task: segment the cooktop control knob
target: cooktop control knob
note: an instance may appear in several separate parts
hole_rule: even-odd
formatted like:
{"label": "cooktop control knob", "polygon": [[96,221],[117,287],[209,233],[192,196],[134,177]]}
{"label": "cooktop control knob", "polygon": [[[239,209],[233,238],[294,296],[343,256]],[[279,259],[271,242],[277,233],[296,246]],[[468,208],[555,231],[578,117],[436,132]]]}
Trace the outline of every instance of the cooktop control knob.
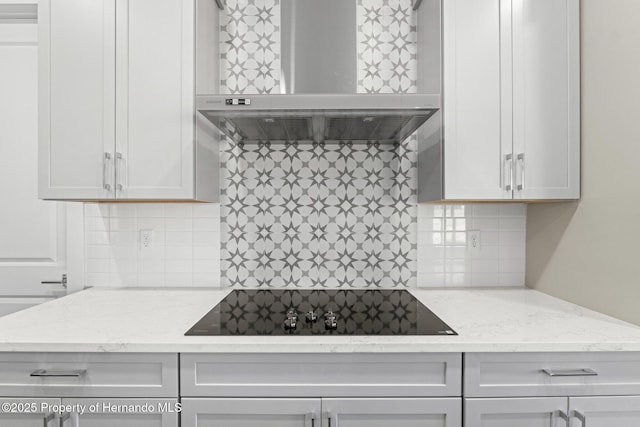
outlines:
{"label": "cooktop control knob", "polygon": [[292,330],[296,329],[297,323],[297,317],[298,319],[297,312],[293,309],[289,309],[286,315],[287,317],[284,323],[285,330]]}
{"label": "cooktop control knob", "polygon": [[296,329],[297,324],[296,320],[292,319],[293,318],[289,318],[284,321],[284,326],[285,330],[287,330],[291,331]]}
{"label": "cooktop control knob", "polygon": [[324,324],[325,322],[325,329],[330,330],[336,330],[337,328],[337,317],[330,308],[324,315],[325,319]]}
{"label": "cooktop control knob", "polygon": [[313,310],[309,310],[306,314],[305,317],[307,322],[310,323],[315,323],[317,320],[317,316]]}

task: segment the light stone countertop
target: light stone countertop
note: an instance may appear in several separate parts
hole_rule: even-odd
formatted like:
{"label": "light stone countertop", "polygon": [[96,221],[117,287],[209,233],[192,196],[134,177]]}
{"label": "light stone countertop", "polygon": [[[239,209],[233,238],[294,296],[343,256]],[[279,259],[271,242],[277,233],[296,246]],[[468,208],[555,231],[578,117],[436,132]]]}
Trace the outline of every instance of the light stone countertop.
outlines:
{"label": "light stone countertop", "polygon": [[185,337],[184,333],[227,294],[227,290],[179,289],[91,289],[0,318],[0,351],[51,352],[342,352],[540,352],[559,351],[640,351],[640,328],[621,321],[528,289],[466,289],[411,290],[413,294],[457,332],[459,336],[277,336]]}

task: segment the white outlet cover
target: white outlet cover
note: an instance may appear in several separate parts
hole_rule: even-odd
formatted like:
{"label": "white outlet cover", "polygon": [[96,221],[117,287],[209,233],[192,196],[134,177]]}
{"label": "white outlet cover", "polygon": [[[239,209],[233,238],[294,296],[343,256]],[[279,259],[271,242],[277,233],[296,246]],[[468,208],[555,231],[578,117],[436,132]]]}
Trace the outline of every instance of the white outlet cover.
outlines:
{"label": "white outlet cover", "polygon": [[146,250],[151,248],[153,244],[153,230],[147,229],[142,229],[139,233],[139,244],[140,250]]}
{"label": "white outlet cover", "polygon": [[479,253],[481,249],[481,230],[467,230],[467,248],[468,252],[473,253]]}

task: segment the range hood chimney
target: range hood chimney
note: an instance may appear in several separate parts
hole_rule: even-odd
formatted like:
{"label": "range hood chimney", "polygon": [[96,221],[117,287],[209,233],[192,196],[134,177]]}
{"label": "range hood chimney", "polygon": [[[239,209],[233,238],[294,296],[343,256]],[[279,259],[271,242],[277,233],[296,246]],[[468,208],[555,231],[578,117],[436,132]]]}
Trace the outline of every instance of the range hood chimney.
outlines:
{"label": "range hood chimney", "polygon": [[[197,111],[236,143],[283,142],[331,143],[335,142],[399,144],[417,130],[441,108],[441,18],[440,0],[414,0],[406,10],[369,9],[359,6],[357,0],[280,0],[275,17],[273,42],[277,47],[275,53],[274,85],[265,89],[248,85],[247,93],[235,83],[234,94],[219,94],[221,73],[213,68],[197,72],[197,79],[213,81],[198,86],[196,104]],[[366,22],[376,22],[381,19],[401,23],[410,34],[398,34],[398,45],[371,37]],[[210,43],[220,38],[209,34],[198,42],[198,53],[204,60],[196,61],[200,66],[216,63],[210,59],[220,54],[219,46]],[[225,33],[227,37],[237,37],[227,43],[246,43],[234,33]],[[389,70],[389,61],[400,64],[398,70]],[[378,69],[380,56],[387,58],[387,64]],[[252,58],[248,66],[253,74],[255,66]],[[218,13],[238,13],[223,10]],[[218,22],[217,15],[211,22]],[[385,45],[383,53],[380,44]],[[419,93],[405,93],[414,90]]]}

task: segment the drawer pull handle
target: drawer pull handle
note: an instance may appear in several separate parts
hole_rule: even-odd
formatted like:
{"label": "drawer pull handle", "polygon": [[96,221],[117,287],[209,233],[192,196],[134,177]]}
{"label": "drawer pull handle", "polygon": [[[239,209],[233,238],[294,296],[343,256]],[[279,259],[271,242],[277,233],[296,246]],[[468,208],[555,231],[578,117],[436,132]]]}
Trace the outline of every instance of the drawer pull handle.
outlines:
{"label": "drawer pull handle", "polygon": [[337,414],[334,414],[330,412],[326,412],[325,415],[327,419],[327,421],[328,427],[338,427],[338,419]]}
{"label": "drawer pull handle", "polygon": [[60,416],[59,425],[60,427],[64,427],[65,422],[71,418],[71,414],[67,412],[67,413],[62,414],[61,418]]}
{"label": "drawer pull handle", "polygon": [[29,375],[32,377],[75,377],[77,378],[86,375],[87,370],[81,370],[59,371],[50,371],[43,369],[39,369],[34,371]]}
{"label": "drawer pull handle", "polygon": [[541,369],[544,373],[551,377],[573,377],[592,376],[596,376],[599,374],[594,370],[587,368],[583,369],[569,370],[559,370]]}
{"label": "drawer pull handle", "polygon": [[582,413],[575,410],[573,411],[572,412],[572,416],[579,420],[581,422],[582,426],[583,427],[587,427],[586,415]]}
{"label": "drawer pull handle", "polygon": [[560,410],[559,410],[557,411],[556,411],[555,415],[565,421],[565,425],[568,427],[569,427],[570,423],[570,418],[564,411]]}
{"label": "drawer pull handle", "polygon": [[48,427],[50,422],[54,420],[55,418],[55,413],[51,413],[49,414],[44,416],[43,419],[43,425],[44,427]]}

